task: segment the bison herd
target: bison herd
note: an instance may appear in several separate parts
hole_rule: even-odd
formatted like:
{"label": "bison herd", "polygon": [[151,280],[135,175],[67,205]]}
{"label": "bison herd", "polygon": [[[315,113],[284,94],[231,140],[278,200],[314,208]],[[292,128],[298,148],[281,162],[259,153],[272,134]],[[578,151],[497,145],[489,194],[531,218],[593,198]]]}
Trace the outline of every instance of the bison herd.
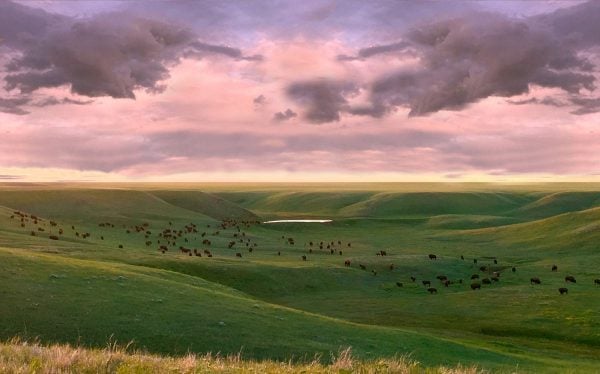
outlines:
{"label": "bison herd", "polygon": [[[189,223],[177,228],[171,221],[166,227],[151,229],[150,224],[146,222],[132,226],[116,225],[110,222],[102,222],[97,225],[104,230],[124,230],[120,232],[140,240],[140,246],[149,247],[155,246],[162,255],[178,250],[185,257],[213,257],[213,252],[209,249],[219,236],[228,241],[224,246],[233,251],[235,257],[242,258],[241,248],[245,248],[250,255],[259,245],[245,230],[261,221],[247,220],[224,219],[213,228],[209,223],[203,231],[195,223]],[[14,211],[10,218],[16,220],[22,229],[28,227],[31,236],[45,235],[48,239],[57,241],[71,235],[71,240],[78,238],[84,240],[91,237],[90,232],[79,232],[73,224],[70,232],[55,221],[47,220],[33,214],[29,214],[19,211]],[[482,286],[500,282],[501,271],[509,269],[516,274],[516,267],[499,265],[496,257],[483,258],[483,264],[478,265],[478,258],[472,259],[473,267],[483,274],[474,273],[470,276],[471,282],[469,286],[472,290],[480,290]],[[310,241],[303,246],[308,253],[300,256],[301,261],[309,261],[309,255],[314,256],[318,253],[343,256],[343,248],[352,248],[352,243],[339,240],[327,241]],[[454,284],[463,284],[463,279],[450,279],[445,275],[435,276],[442,286],[447,288]],[[430,280],[422,279],[421,283],[426,291],[433,295],[438,293],[437,288],[433,287]],[[281,235],[284,245],[296,247],[296,238]],[[535,286],[543,284],[539,276],[532,276],[529,284]],[[186,243],[195,242],[200,239],[204,248],[190,248]],[[564,278],[565,283],[577,284],[576,277],[567,274]],[[429,253],[427,259],[438,265],[440,256]],[[388,250],[377,250],[374,255],[381,257],[388,257]],[[350,259],[344,259],[344,267],[352,268],[354,262]],[[392,272],[399,267],[390,262],[386,267]],[[558,289],[561,295],[568,294],[569,290],[565,286]],[[366,264],[358,262],[359,270],[368,270]],[[549,270],[554,273],[558,272],[558,266],[554,263]],[[371,275],[377,276],[379,271],[370,268]],[[414,284],[417,280],[416,276],[412,275],[408,278]],[[404,287],[404,283],[398,280],[395,285],[400,288]],[[593,279],[593,284],[600,287],[600,279]],[[118,243],[117,248],[124,249],[124,244]],[[100,240],[104,240],[105,235],[99,235]],[[281,249],[275,253],[281,257]],[[460,260],[465,261],[465,256],[461,255]]]}

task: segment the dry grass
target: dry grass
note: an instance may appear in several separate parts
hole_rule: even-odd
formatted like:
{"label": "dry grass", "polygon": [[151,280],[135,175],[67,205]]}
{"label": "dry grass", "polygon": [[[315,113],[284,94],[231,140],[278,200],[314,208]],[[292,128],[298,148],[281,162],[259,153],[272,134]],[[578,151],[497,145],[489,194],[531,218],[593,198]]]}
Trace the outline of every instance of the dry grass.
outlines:
{"label": "dry grass", "polygon": [[332,355],[331,365],[323,365],[318,358],[306,363],[243,360],[239,354],[225,357],[210,354],[202,355],[188,354],[181,357],[165,357],[132,350],[128,346],[122,347],[112,342],[103,349],[89,349],[67,345],[57,345],[44,346],[40,344],[14,339],[8,342],[0,344],[0,373],[116,373],[120,374],[139,373],[408,373],[470,374],[483,373],[475,367],[457,367],[451,368],[443,367],[429,368],[423,367],[417,362],[405,357],[367,361],[361,361],[353,358],[350,348],[341,351],[336,355]]}

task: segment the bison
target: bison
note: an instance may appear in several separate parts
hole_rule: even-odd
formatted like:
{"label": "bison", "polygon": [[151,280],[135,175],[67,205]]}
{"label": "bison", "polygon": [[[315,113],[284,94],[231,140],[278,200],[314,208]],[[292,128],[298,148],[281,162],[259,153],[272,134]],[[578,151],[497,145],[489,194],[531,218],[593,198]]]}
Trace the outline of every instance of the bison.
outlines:
{"label": "bison", "polygon": [[399,287],[403,287],[403,283],[401,282],[396,282],[396,285]]}
{"label": "bison", "polygon": [[347,267],[351,266],[351,261],[349,260],[345,260],[344,265]]}
{"label": "bison", "polygon": [[576,280],[574,276],[573,276],[570,275],[565,277],[565,282],[576,283]]}
{"label": "bison", "polygon": [[237,254],[236,252],[236,257],[237,257],[241,258],[242,256],[242,254],[238,252]]}
{"label": "bison", "polygon": [[435,294],[437,293],[437,289],[432,287],[428,288],[427,291],[431,294]]}
{"label": "bison", "polygon": [[473,274],[471,277],[472,281],[474,279],[479,279],[479,275],[477,274]]}
{"label": "bison", "polygon": [[600,285],[600,279],[595,279],[594,282],[595,285]]}
{"label": "bison", "polygon": [[537,285],[541,284],[541,280],[537,277],[534,277],[530,279],[530,284],[535,285],[533,284],[537,284]]}
{"label": "bison", "polygon": [[304,255],[302,255],[302,260],[305,261],[307,260],[307,257]]}
{"label": "bison", "polygon": [[564,294],[568,294],[568,289],[564,287],[559,288],[558,290],[561,295]]}
{"label": "bison", "polygon": [[436,260],[437,258],[438,257],[434,254],[429,254],[428,256],[430,260]]}
{"label": "bison", "polygon": [[554,272],[556,272],[558,269],[559,268],[555,265],[552,265],[551,271]]}
{"label": "bison", "polygon": [[481,284],[479,283],[472,283],[470,286],[472,290],[476,290],[481,289]]}
{"label": "bison", "polygon": [[487,278],[483,278],[481,281],[482,283],[487,285],[491,284],[491,280]]}
{"label": "bison", "polygon": [[423,280],[422,283],[424,286],[430,286],[431,284],[432,283],[428,280]]}

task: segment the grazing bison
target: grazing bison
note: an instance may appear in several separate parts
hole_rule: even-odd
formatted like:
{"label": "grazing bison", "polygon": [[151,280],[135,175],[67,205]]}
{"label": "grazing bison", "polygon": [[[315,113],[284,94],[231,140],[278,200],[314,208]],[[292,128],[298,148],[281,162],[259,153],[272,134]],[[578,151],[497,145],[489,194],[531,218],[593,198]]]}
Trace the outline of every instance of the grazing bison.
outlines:
{"label": "grazing bison", "polygon": [[344,254],[343,253],[340,249],[339,254],[340,256]]}
{"label": "grazing bison", "polygon": [[423,280],[422,283],[424,286],[430,286],[431,284],[432,283],[428,280]]}
{"label": "grazing bison", "polygon": [[281,252],[279,250],[277,254],[278,254],[279,257],[281,254]]}
{"label": "grazing bison", "polygon": [[344,265],[347,267],[351,266],[351,261],[349,260],[345,260]]}
{"label": "grazing bison", "polygon": [[377,274],[378,273],[374,270],[372,270],[372,273],[375,277]]}
{"label": "grazing bison", "polygon": [[479,279],[479,275],[477,274],[473,274],[471,277],[472,281],[474,279]]}
{"label": "grazing bison", "polygon": [[565,282],[577,283],[576,282],[576,280],[574,276],[570,276],[570,275],[565,277]]}
{"label": "grazing bison", "polygon": [[122,246],[124,245],[120,244],[119,243],[118,248],[122,249],[124,247]]}
{"label": "grazing bison", "polygon": [[464,260],[464,256],[462,254],[460,257],[461,260]]}
{"label": "grazing bison", "polygon": [[483,272],[487,271],[487,267],[486,266],[482,266],[478,269],[482,272]]}
{"label": "grazing bison", "polygon": [[440,275],[436,276],[437,279],[441,281],[447,280],[448,279],[447,276],[443,275]]}
{"label": "grazing bison", "polygon": [[537,277],[534,277],[530,279],[530,284],[535,285],[533,284],[537,284],[537,285],[541,284],[541,280]]}
{"label": "grazing bison", "polygon": [[477,264],[477,259],[473,259],[473,263],[476,264]]}
{"label": "grazing bison", "polygon": [[479,283],[472,283],[470,286],[472,290],[476,290],[481,289],[481,284]]}
{"label": "grazing bison", "polygon": [[595,285],[600,285],[600,279],[595,279],[594,282]]}
{"label": "grazing bison", "polygon": [[242,256],[242,254],[238,252],[237,254],[236,252],[236,257],[237,257],[241,258]]}
{"label": "grazing bison", "polygon": [[359,266],[362,270],[366,270],[366,266],[362,264],[359,264]]}
{"label": "grazing bison", "polygon": [[481,281],[482,283],[487,285],[491,284],[491,280],[487,278],[483,278]]}
{"label": "grazing bison", "polygon": [[304,255],[302,255],[302,260],[305,261],[307,260],[307,257]]}
{"label": "grazing bison", "polygon": [[437,289],[432,287],[428,288],[427,291],[431,294],[435,294],[437,293]]}
{"label": "grazing bison", "polygon": [[552,265],[551,271],[554,272],[556,272],[558,269],[559,268],[555,265]]}
{"label": "grazing bison", "polygon": [[493,260],[494,264],[497,264],[498,263],[496,259]]}
{"label": "grazing bison", "polygon": [[403,283],[401,282],[396,282],[396,285],[399,287],[403,287]]}
{"label": "grazing bison", "polygon": [[49,239],[54,240],[59,240],[58,236],[52,235],[51,236],[50,234]]}
{"label": "grazing bison", "polygon": [[448,280],[446,279],[442,281],[442,283],[445,287],[449,287],[449,286],[451,282]]}
{"label": "grazing bison", "polygon": [[559,288],[558,290],[561,295],[564,294],[568,294],[568,289],[564,287]]}
{"label": "grazing bison", "polygon": [[430,260],[436,260],[437,258],[438,257],[434,254],[429,254],[428,256]]}
{"label": "grazing bison", "polygon": [[516,272],[516,267],[512,267],[511,271],[512,269],[512,272]]}
{"label": "grazing bison", "polygon": [[413,276],[410,277],[410,278],[412,282],[415,282],[416,280],[417,279]]}

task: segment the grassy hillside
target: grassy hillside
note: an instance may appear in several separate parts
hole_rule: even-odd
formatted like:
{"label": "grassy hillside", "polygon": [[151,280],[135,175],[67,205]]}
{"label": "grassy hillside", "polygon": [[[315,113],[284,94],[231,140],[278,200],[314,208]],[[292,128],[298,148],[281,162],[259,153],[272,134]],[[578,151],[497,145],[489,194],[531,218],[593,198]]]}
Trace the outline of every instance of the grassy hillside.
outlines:
{"label": "grassy hillside", "polygon": [[[326,365],[331,353],[351,346],[356,358],[371,360],[405,354],[427,366],[462,364],[500,371],[560,371],[594,372],[600,363],[600,288],[592,282],[600,276],[600,208],[596,208],[598,192],[590,191],[514,188],[445,191],[443,187],[426,191],[370,189],[292,188],[258,186],[237,190],[230,186],[210,186],[207,193],[191,188],[65,188],[33,186],[0,191],[0,338],[38,338],[45,343],[68,343],[102,348],[111,336],[121,342],[133,340],[138,348],[163,354],[220,352],[227,355],[242,352],[246,359],[311,361],[316,352]],[[289,218],[310,217],[333,218],[329,224],[255,224],[271,217]],[[500,279],[475,291],[470,288],[472,274],[490,279],[497,271]],[[421,281],[429,281],[438,292],[431,295]],[[436,277],[442,275],[453,282],[447,288]],[[575,275],[577,283],[565,283],[564,276]],[[530,285],[530,277],[539,277],[542,285]],[[568,295],[559,295],[559,287],[568,287]]]}
{"label": "grassy hillside", "polygon": [[96,372],[115,373],[173,372],[188,373],[224,372],[229,373],[332,373],[355,372],[376,372],[450,374],[475,374],[483,371],[475,367],[424,367],[417,362],[406,358],[382,359],[367,361],[354,359],[350,350],[344,350],[332,356],[331,364],[323,365],[317,358],[305,364],[267,360],[259,361],[243,359],[241,354],[225,356],[210,354],[198,356],[192,353],[177,357],[161,356],[134,351],[111,344],[106,348],[93,350],[65,345],[55,345],[45,346],[14,340],[0,345],[0,370],[4,373],[20,373],[33,372],[52,373],[56,372],[67,373]]}

